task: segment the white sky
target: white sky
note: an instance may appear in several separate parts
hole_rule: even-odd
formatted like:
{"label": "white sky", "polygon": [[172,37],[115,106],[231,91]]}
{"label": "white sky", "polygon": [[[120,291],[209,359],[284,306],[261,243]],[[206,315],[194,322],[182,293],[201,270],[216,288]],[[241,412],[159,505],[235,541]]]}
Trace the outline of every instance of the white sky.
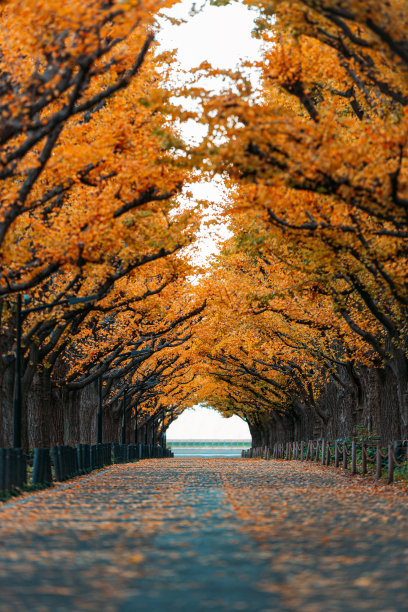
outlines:
{"label": "white sky", "polygon": [[[227,6],[212,6],[208,4],[196,15],[190,17],[190,11],[193,4],[192,0],[183,0],[164,13],[172,18],[186,20],[180,25],[172,25],[167,19],[159,19],[160,29],[156,36],[162,50],[176,50],[178,63],[181,70],[187,71],[207,61],[217,68],[235,70],[246,60],[255,60],[261,58],[261,42],[251,36],[256,14],[255,10],[250,10],[243,4],[235,2]],[[199,263],[217,251],[217,241],[225,239],[230,235],[226,226],[208,227],[203,223],[200,233],[200,241],[192,247],[192,251],[200,251],[194,258]],[[228,195],[223,188],[222,181],[214,179],[211,184],[202,182],[187,187],[196,200],[205,199],[215,203],[222,203]],[[182,126],[182,136],[191,143],[199,141],[205,133],[205,126],[196,124],[192,120]],[[199,81],[201,85],[218,91],[223,85],[222,79],[213,78]],[[174,79],[179,85],[182,81],[182,76],[174,70]],[[252,82],[258,82],[255,69],[251,74]]]}
{"label": "white sky", "polygon": [[251,437],[248,426],[243,420],[236,416],[233,416],[227,419],[223,417],[217,411],[199,406],[185,410],[177,420],[172,423],[167,431],[167,440],[191,439],[204,440],[208,439],[221,440],[225,439],[250,440]]}
{"label": "white sky", "polygon": [[[173,25],[166,19],[160,19],[160,29],[156,37],[162,49],[177,50],[177,58],[181,69],[187,71],[205,61],[210,62],[214,67],[234,70],[246,59],[259,59],[261,55],[261,43],[250,35],[256,13],[249,10],[244,4],[234,3],[227,6],[216,6],[206,5],[199,14],[189,16],[193,1],[183,0],[165,13],[173,18],[187,20],[182,25]],[[238,417],[224,418],[216,411],[201,407],[195,407],[184,412],[170,427],[167,433],[169,439],[250,439],[249,427]],[[215,180],[210,183],[202,183],[189,187],[195,199],[205,199],[215,203],[223,201],[227,196],[221,185]],[[200,237],[199,248],[203,259],[212,253],[216,252],[217,232],[203,226]],[[203,133],[203,127],[190,122],[183,130],[183,137],[192,142],[199,140]],[[221,89],[223,80],[209,79],[205,85],[212,89]],[[224,239],[227,235],[227,229],[219,226],[218,232]],[[175,75],[175,80],[180,84],[180,75]],[[255,71],[252,78],[256,81],[257,75]],[[205,86],[201,80],[200,85]]]}
{"label": "white sky", "polygon": [[193,16],[188,15],[193,3],[189,0],[183,0],[165,13],[176,19],[185,19],[186,23],[173,26],[168,22],[161,20],[161,29],[157,37],[163,47],[169,49],[177,49],[177,56],[182,68],[187,70],[197,66],[204,61],[208,61],[215,67],[233,69],[238,66],[242,59],[252,59],[259,57],[260,41],[251,37],[255,12],[248,9],[245,5],[236,3],[225,6],[214,6],[208,5],[200,12]]}

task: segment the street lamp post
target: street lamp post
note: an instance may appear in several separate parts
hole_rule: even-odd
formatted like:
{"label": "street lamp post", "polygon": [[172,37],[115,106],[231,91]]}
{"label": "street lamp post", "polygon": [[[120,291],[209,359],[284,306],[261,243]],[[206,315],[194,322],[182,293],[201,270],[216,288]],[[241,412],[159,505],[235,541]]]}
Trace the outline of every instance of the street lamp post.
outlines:
{"label": "street lamp post", "polygon": [[15,391],[13,405],[13,448],[21,448],[21,431],[22,409],[22,395],[21,372],[21,352],[22,312],[22,305],[21,294],[17,294],[16,335],[16,354],[15,377]]}
{"label": "street lamp post", "polygon": [[134,444],[137,444],[138,442],[137,437],[138,439],[138,408],[136,403],[135,408],[135,415],[134,434]]}
{"label": "street lamp post", "polygon": [[103,414],[103,408],[102,385],[102,375],[100,375],[98,379],[98,402],[97,425],[97,443],[100,444],[102,443],[102,436]]}
{"label": "street lamp post", "polygon": [[123,393],[122,414],[122,426],[121,439],[121,443],[124,444],[126,443],[126,389]]}
{"label": "street lamp post", "polygon": [[[58,306],[67,304],[70,305],[96,300],[100,296],[96,295],[74,298],[70,298],[35,307],[22,309],[22,303],[21,294],[17,294],[16,332],[16,355],[15,378],[15,388],[13,404],[13,448],[20,448],[22,444],[22,407],[23,403],[22,384],[22,374],[21,370],[22,354],[21,344],[22,334],[22,316],[34,312],[38,312]],[[25,303],[28,302],[28,296],[25,296]]]}
{"label": "street lamp post", "polygon": [[161,441],[161,445],[164,449],[165,447],[165,428],[164,430],[165,424],[165,413],[163,410],[162,415],[162,428]]}

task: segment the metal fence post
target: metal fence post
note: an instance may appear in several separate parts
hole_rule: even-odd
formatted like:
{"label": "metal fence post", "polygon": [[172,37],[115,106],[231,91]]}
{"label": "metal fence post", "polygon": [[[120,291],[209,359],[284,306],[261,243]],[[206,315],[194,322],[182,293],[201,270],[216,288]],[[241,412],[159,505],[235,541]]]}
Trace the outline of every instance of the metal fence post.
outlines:
{"label": "metal fence post", "polygon": [[376,478],[379,479],[381,478],[381,449],[379,445],[377,445],[376,458]]}
{"label": "metal fence post", "polygon": [[336,439],[335,444],[335,455],[334,464],[337,469],[339,466],[339,453],[338,442]]}
{"label": "metal fence post", "polygon": [[347,443],[345,440],[343,443],[343,467],[346,471],[347,470],[348,464],[348,456]]}
{"label": "metal fence post", "polygon": [[389,444],[388,449],[388,484],[390,484],[393,482],[394,468],[394,463],[392,446],[393,445]]}
{"label": "metal fence post", "polygon": [[362,445],[362,473],[364,476],[367,472],[367,447],[366,443],[363,442]]}
{"label": "metal fence post", "polygon": [[355,475],[357,470],[356,463],[356,443],[354,439],[352,442],[352,458],[351,471],[352,475]]}

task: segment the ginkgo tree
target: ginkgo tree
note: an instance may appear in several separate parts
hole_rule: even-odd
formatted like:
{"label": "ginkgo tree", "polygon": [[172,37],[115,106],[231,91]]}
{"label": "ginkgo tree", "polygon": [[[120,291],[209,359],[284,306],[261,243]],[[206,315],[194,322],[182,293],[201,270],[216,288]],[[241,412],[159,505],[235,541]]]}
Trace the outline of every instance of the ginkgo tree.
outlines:
{"label": "ginkgo tree", "polygon": [[[250,2],[261,10],[256,32],[264,40],[264,58],[256,64],[262,73],[262,92],[255,91],[247,79],[237,72],[230,74],[231,86],[216,96],[197,88],[192,92],[200,96],[204,111],[199,119],[208,126],[208,136],[190,155],[191,162],[229,177],[233,188],[229,213],[238,221],[233,229],[239,249],[252,252],[266,278],[257,281],[260,303],[256,313],[280,315],[281,321],[270,319],[265,328],[271,336],[282,335],[281,324],[286,320],[285,338],[311,367],[310,377],[319,380],[321,402],[332,404],[347,426],[333,431],[334,435],[350,433],[358,422],[393,438],[406,435],[408,426],[407,295],[406,91],[407,75],[406,38],[406,6],[400,2],[322,2],[290,1]],[[287,363],[278,345],[274,359],[265,359],[270,371]],[[313,329],[309,339],[299,337],[299,324]],[[313,318],[307,302],[313,298],[320,303]],[[249,286],[242,298],[251,300],[254,292]],[[327,376],[334,377],[335,390],[325,383]],[[299,388],[291,405],[295,406],[302,392]],[[241,271],[241,285],[249,273]],[[234,371],[231,352],[228,367]],[[292,374],[289,386],[297,383]],[[199,76],[208,69],[203,65]]]}
{"label": "ginkgo tree", "polygon": [[[2,422],[8,444],[15,369],[14,338],[15,293],[25,291],[32,306],[65,301],[64,306],[24,317],[22,369],[27,443],[92,439],[94,428],[97,380],[103,377],[108,436],[118,434],[122,396],[126,393],[128,417],[137,412],[139,439],[161,433],[185,407],[203,401],[229,415],[234,412],[247,420],[255,440],[261,443],[318,435],[350,435],[358,424],[391,439],[408,436],[407,235],[407,7],[401,1],[249,0],[258,10],[256,34],[263,39],[263,57],[256,66],[261,76],[261,88],[256,90],[243,72],[223,72],[224,89],[216,94],[198,86],[201,76],[222,74],[205,63],[196,69],[178,93],[200,100],[196,111],[178,109],[166,80],[172,56],[153,56],[152,23],[163,2],[72,1],[59,5],[51,0],[21,6],[10,0],[0,7],[0,114],[1,277],[2,321],[1,354]],[[225,219],[232,234],[207,270],[196,271],[185,253],[200,226],[200,207],[183,206],[177,198],[185,184],[202,176],[220,175],[229,193]],[[207,126],[206,135],[199,144],[188,147],[179,137],[177,122],[193,118]],[[76,306],[65,304],[73,296],[93,299]],[[71,423],[65,436],[61,422]]]}
{"label": "ginkgo tree", "polygon": [[[22,37],[20,6],[10,1],[0,12],[1,25],[2,69],[4,73],[1,189],[3,214],[2,255],[2,361],[1,365],[3,444],[10,440],[11,410],[15,376],[14,332],[15,292],[25,291],[29,308],[62,302],[63,306],[24,316],[22,372],[23,394],[28,406],[24,405],[25,446],[29,439],[29,429],[43,432],[38,435],[60,440],[62,430],[49,434],[53,427],[47,427],[50,406],[56,405],[55,412],[71,401],[69,384],[73,385],[66,363],[85,376],[92,364],[116,351],[125,353],[151,303],[150,299],[173,284],[180,284],[190,267],[173,256],[193,239],[199,216],[195,209],[182,210],[175,199],[188,175],[175,161],[170,149],[179,141],[165,114],[169,93],[162,88],[165,63],[152,55],[152,21],[163,3],[70,2],[61,7],[50,1],[42,3],[39,9],[34,3],[25,5],[25,33]],[[72,297],[94,296],[91,302],[70,308],[66,302]],[[153,308],[160,320],[146,340],[163,332],[164,316]],[[92,337],[95,346],[90,350],[88,338]],[[91,372],[92,383],[100,372]],[[13,33],[13,45],[8,44]],[[171,302],[171,292],[165,296]]]}
{"label": "ginkgo tree", "polygon": [[[16,246],[15,233],[20,237],[32,220],[29,214],[37,211],[37,217],[52,219],[71,189],[76,193],[79,185],[96,187],[114,176],[115,168],[108,168],[120,129],[127,128],[120,119],[116,125],[112,122],[112,134],[106,129],[103,138],[95,129],[94,113],[104,110],[114,94],[128,86],[141,69],[154,37],[149,29],[155,4],[83,2],[71,1],[63,5],[50,1],[41,3],[25,3],[24,11],[18,2],[7,2],[1,9],[1,36],[0,40],[2,85],[1,96],[1,195],[3,211],[0,235],[4,265],[2,273],[2,294],[26,289],[54,271],[61,262],[57,253],[51,257],[41,250],[39,237],[29,243],[31,259],[24,251],[25,244]],[[120,107],[125,114],[126,100],[122,97]],[[76,245],[71,242],[71,257],[75,257]]]}

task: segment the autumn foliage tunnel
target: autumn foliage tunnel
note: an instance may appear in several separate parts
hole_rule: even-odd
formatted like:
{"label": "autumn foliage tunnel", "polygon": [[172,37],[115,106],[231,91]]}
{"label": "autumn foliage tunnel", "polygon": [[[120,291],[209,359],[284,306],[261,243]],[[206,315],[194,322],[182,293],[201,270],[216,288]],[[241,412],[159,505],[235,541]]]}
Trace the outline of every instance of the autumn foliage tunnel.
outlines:
{"label": "autumn foliage tunnel", "polygon": [[[3,0],[0,4],[0,297],[1,305],[0,412],[0,447],[13,444],[13,402],[16,392],[16,315],[18,294],[23,300],[21,374],[24,448],[95,442],[98,383],[103,381],[103,441],[119,439],[123,395],[127,398],[127,435],[129,443],[136,423],[140,442],[161,434],[185,408],[199,403],[214,407],[226,416],[236,414],[247,420],[255,446],[316,437],[342,438],[362,431],[386,441],[408,438],[408,252],[408,6],[399,0],[247,0],[258,14],[255,35],[263,40],[261,91],[241,71],[224,72],[224,88],[217,94],[201,86],[200,78],[218,73],[205,63],[175,87],[170,80],[174,57],[159,50],[154,39],[156,15],[170,4],[154,0],[110,0],[25,1]],[[230,229],[216,255],[203,261],[194,250],[211,202],[195,201],[188,191],[192,183],[221,179],[228,195],[217,221]],[[198,145],[183,141],[181,126],[192,119],[207,128]],[[189,111],[183,103],[187,96],[194,100]]]}

